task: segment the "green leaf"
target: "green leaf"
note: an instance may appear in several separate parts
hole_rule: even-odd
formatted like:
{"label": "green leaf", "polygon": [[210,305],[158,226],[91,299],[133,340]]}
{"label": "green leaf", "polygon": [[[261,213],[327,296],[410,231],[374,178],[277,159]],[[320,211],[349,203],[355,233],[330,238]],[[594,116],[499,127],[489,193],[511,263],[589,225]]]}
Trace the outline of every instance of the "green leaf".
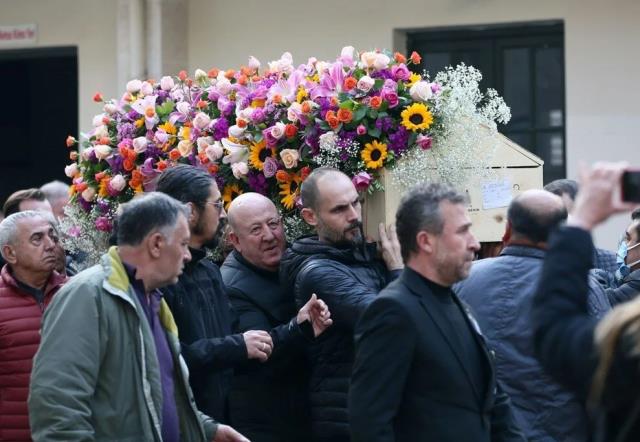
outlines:
{"label": "green leaf", "polygon": [[376,138],[380,137],[381,131],[376,127],[371,127],[373,128],[369,128],[367,133],[371,136],[371,137]]}
{"label": "green leaf", "polygon": [[341,102],[339,106],[342,109],[346,109],[353,110],[355,104],[352,100],[348,99],[346,100],[348,101]]}
{"label": "green leaf", "polygon": [[377,109],[370,108],[368,111],[368,114],[369,118],[373,119],[377,119],[379,115]]}
{"label": "green leaf", "polygon": [[363,119],[367,113],[367,109],[368,110],[366,106],[361,106],[354,111],[353,116],[353,121],[357,122]]}
{"label": "green leaf", "polygon": [[382,87],[384,83],[384,80],[382,79],[376,79],[374,83],[374,90],[380,90]]}

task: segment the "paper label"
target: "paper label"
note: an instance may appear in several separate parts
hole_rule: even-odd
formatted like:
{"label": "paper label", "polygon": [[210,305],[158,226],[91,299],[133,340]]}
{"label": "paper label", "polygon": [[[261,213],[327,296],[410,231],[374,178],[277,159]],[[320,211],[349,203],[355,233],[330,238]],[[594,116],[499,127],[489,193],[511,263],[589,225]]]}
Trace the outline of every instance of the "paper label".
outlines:
{"label": "paper label", "polygon": [[482,191],[483,209],[486,210],[510,206],[509,205],[512,199],[512,186],[509,180],[505,179],[506,180],[498,181],[486,182],[482,184]]}

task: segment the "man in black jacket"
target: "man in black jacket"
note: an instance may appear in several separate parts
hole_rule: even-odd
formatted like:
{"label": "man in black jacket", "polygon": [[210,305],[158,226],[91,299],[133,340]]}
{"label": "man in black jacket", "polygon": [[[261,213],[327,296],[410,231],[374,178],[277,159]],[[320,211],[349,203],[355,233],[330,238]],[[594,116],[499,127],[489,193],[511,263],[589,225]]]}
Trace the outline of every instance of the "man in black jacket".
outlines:
{"label": "man in black jacket", "polygon": [[206,258],[205,247],[214,245],[226,215],[217,185],[208,173],[192,166],[179,165],[163,172],[158,181],[157,190],[167,194],[190,207],[189,226],[191,233],[189,247],[192,258],[186,265],[177,283],[162,290],[178,326],[182,352],[190,371],[190,383],[199,409],[219,422],[229,423],[227,399],[233,375],[233,367],[248,360],[267,361],[273,346],[271,337],[267,332],[259,330],[233,334],[232,330],[234,318],[218,267]]}
{"label": "man in black jacket", "polygon": [[314,292],[327,303],[333,320],[333,326],[310,346],[309,353],[312,366],[310,393],[312,420],[312,440],[339,442],[350,441],[347,411],[347,397],[352,366],[354,357],[353,336],[355,325],[364,309],[389,282],[396,277],[403,265],[394,228],[388,233],[381,227],[382,260],[378,259],[375,245],[365,243],[362,234],[360,198],[351,180],[341,172],[331,168],[320,168],[313,171],[302,184],[301,193],[303,208],[301,213],[306,222],[316,228],[317,236],[298,239],[284,254],[280,268],[280,274],[285,286],[294,293],[298,306],[304,304]]}
{"label": "man in black jacket", "polygon": [[[235,370],[229,402],[231,420],[237,428],[254,442],[299,442],[309,439],[311,430],[308,402],[308,369],[304,351],[308,343],[330,325],[330,319],[314,315],[313,331],[309,326],[307,310],[311,305],[303,307],[297,314],[293,293],[282,286],[279,281],[279,264],[286,245],[284,231],[280,215],[275,206],[268,198],[256,193],[246,193],[234,199],[229,208],[228,218],[230,230],[228,236],[234,247],[221,268],[222,275],[232,306],[238,317],[239,332],[255,329],[269,331],[274,345],[272,354],[267,362],[245,364]],[[326,310],[326,305],[321,301],[316,301],[317,308]]]}
{"label": "man in black jacket", "polygon": [[516,426],[508,398],[497,384],[492,356],[484,341],[476,321],[451,289],[452,285],[466,277],[480,245],[470,230],[471,223],[467,214],[464,196],[444,184],[415,187],[403,198],[396,216],[398,236],[406,266],[400,277],[380,294],[366,310],[356,329],[356,355],[349,397],[349,414],[353,442],[417,441],[465,442],[525,441],[525,437]]}

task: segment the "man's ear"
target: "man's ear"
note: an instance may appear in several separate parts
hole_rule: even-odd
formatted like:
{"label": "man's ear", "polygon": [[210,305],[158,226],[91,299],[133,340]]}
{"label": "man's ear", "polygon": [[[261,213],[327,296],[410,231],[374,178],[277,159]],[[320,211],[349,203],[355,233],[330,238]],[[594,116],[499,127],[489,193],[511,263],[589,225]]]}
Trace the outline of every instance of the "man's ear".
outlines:
{"label": "man's ear", "polygon": [[301,210],[301,214],[306,223],[310,225],[315,227],[318,223],[316,215],[314,211],[310,208],[304,208]]}
{"label": "man's ear", "polygon": [[228,241],[232,244],[235,250],[240,253],[242,252],[241,249],[238,236],[237,235],[229,226],[228,228],[227,237]]}
{"label": "man's ear", "polygon": [[166,239],[162,233],[156,231],[147,236],[146,240],[146,245],[149,255],[155,259],[158,259],[160,256],[165,243]]}
{"label": "man's ear", "polygon": [[5,261],[10,264],[16,264],[17,262],[17,258],[14,247],[11,245],[7,244],[2,247],[2,249],[1,254]]}
{"label": "man's ear", "polygon": [[434,247],[436,236],[426,231],[422,230],[416,234],[416,243],[419,251],[423,252],[427,254],[432,254],[434,251]]}
{"label": "man's ear", "polygon": [[512,235],[512,225],[510,221],[508,219],[506,224],[505,231],[505,232],[502,239],[503,244],[505,244],[506,245],[509,241]]}
{"label": "man's ear", "polygon": [[186,205],[189,209],[188,223],[189,225],[190,231],[196,225],[199,217],[199,209],[191,202],[187,202]]}

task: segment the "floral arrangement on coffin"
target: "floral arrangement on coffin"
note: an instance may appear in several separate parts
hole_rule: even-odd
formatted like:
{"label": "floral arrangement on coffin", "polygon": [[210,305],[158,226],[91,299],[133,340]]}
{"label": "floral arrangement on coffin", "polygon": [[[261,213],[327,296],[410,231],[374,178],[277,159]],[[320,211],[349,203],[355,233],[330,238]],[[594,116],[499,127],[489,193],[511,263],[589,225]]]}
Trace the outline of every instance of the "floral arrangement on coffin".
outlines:
{"label": "floral arrangement on coffin", "polygon": [[[176,77],[163,77],[158,81],[130,80],[121,99],[104,100],[100,93],[93,96],[95,101],[103,104],[103,112],[94,117],[92,130],[84,135],[82,144],[70,136],[67,141],[73,163],[66,167],[65,174],[72,179],[71,202],[63,228],[67,234],[66,247],[90,253],[89,261],[94,261],[106,247],[118,205],[131,199],[138,193],[153,190],[155,178],[165,169],[177,163],[189,163],[206,169],[216,180],[227,205],[238,195],[247,191],[259,192],[271,198],[283,213],[288,236],[295,237],[305,230],[297,212],[300,185],[315,167],[334,166],[350,176],[359,191],[382,190],[377,178],[381,168],[391,168],[411,151],[420,155],[435,151],[433,158],[418,158],[448,179],[473,165],[479,169],[485,165],[472,150],[480,135],[474,124],[479,122],[495,130],[495,121],[508,122],[509,110],[494,90],[482,95],[478,86],[481,76],[475,69],[462,65],[439,74],[432,80],[425,74],[412,73],[408,67],[420,64],[420,56],[415,52],[408,58],[401,54],[376,51],[357,53],[353,47],[345,47],[335,62],[325,62],[314,59],[295,67],[288,52],[261,72],[261,64],[254,56],[240,70],[197,70],[191,79],[184,70]],[[425,172],[413,161],[403,162],[401,178],[425,179]],[[466,134],[454,127],[471,128]]]}

